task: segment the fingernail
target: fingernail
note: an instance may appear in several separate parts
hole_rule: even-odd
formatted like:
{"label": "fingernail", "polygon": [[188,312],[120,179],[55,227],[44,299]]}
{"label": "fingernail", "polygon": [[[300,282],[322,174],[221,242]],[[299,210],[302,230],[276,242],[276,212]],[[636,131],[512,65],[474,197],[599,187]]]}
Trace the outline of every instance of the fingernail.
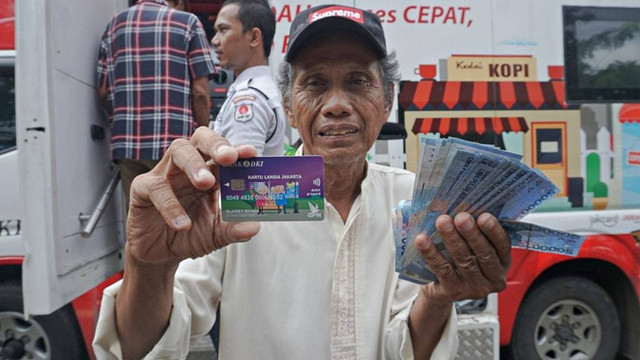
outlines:
{"label": "fingernail", "polygon": [[429,247],[430,241],[430,239],[429,238],[425,236],[420,239],[419,238],[416,242],[417,247],[421,250],[425,250]]}
{"label": "fingernail", "polygon": [[185,215],[182,215],[174,219],[174,225],[179,228],[184,226],[190,222],[189,217]]}
{"label": "fingernail", "polygon": [[209,170],[202,168],[204,169],[200,169],[197,174],[197,178],[200,180],[205,180],[214,176],[212,174]]}
{"label": "fingernail", "polygon": [[488,220],[485,221],[483,227],[483,228],[487,230],[491,230],[496,226],[496,222],[494,218],[492,217],[488,217]]}
{"label": "fingernail", "polygon": [[440,226],[438,226],[438,230],[445,232],[449,232],[453,230],[453,225],[451,221],[447,221],[445,222],[440,224]]}
{"label": "fingernail", "polygon": [[217,150],[217,154],[222,154],[226,152],[232,151],[233,150],[230,146],[226,145],[220,145]]}
{"label": "fingernail", "polygon": [[473,220],[470,218],[467,219],[467,220],[463,222],[460,226],[460,229],[465,230],[470,230],[473,226]]}

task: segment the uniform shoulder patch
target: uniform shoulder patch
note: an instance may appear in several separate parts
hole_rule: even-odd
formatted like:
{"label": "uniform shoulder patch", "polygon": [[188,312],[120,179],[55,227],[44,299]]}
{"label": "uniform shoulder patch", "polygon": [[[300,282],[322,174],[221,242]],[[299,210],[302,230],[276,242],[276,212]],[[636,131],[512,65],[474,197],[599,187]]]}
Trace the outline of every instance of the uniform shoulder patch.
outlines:
{"label": "uniform shoulder patch", "polygon": [[252,104],[239,104],[235,106],[235,108],[234,117],[236,121],[242,122],[246,122],[252,119],[253,117],[253,113]]}
{"label": "uniform shoulder patch", "polygon": [[254,95],[250,94],[243,94],[235,96],[232,98],[232,102],[235,104],[241,101],[247,101],[252,102],[256,100],[256,98]]}

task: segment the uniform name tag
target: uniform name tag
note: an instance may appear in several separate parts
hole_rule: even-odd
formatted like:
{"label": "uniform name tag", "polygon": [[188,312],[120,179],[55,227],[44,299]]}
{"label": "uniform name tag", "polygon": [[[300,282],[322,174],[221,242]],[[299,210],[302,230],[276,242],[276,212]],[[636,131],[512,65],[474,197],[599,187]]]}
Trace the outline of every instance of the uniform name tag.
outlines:
{"label": "uniform name tag", "polygon": [[324,185],[323,158],[319,156],[283,156],[281,157],[258,157],[247,159],[242,159],[227,167],[220,167],[221,201],[222,219],[227,222],[234,221],[313,221],[324,220]]}

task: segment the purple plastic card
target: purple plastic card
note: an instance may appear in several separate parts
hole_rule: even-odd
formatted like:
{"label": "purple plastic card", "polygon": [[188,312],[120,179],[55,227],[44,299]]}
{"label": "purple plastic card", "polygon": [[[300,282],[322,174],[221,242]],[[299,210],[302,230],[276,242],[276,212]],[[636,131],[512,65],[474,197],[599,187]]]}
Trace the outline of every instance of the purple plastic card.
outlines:
{"label": "purple plastic card", "polygon": [[324,184],[323,159],[319,156],[283,156],[281,157],[258,157],[239,160],[231,166],[220,167],[221,199],[222,219],[227,222],[234,221],[313,221],[324,220]]}

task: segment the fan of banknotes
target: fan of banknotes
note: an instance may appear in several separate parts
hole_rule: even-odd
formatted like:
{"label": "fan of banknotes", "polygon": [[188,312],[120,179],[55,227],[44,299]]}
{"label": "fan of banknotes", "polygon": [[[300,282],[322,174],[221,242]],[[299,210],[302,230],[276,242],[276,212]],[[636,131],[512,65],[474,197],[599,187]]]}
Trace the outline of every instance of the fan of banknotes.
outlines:
{"label": "fan of banknotes", "polygon": [[509,236],[513,247],[572,256],[576,256],[584,240],[583,236],[550,229],[535,225],[517,221],[538,207],[541,203],[555,195],[559,189],[538,169],[531,169],[521,162],[521,156],[494,147],[452,138],[440,139],[422,138],[420,142],[419,163],[412,200],[401,201],[393,212],[393,229],[396,246],[396,269],[401,278],[421,284],[436,280],[413,241],[418,234],[425,233],[449,261],[449,255],[435,227],[436,218],[443,213],[453,216],[460,212],[467,212],[476,217],[486,211],[497,217]]}

